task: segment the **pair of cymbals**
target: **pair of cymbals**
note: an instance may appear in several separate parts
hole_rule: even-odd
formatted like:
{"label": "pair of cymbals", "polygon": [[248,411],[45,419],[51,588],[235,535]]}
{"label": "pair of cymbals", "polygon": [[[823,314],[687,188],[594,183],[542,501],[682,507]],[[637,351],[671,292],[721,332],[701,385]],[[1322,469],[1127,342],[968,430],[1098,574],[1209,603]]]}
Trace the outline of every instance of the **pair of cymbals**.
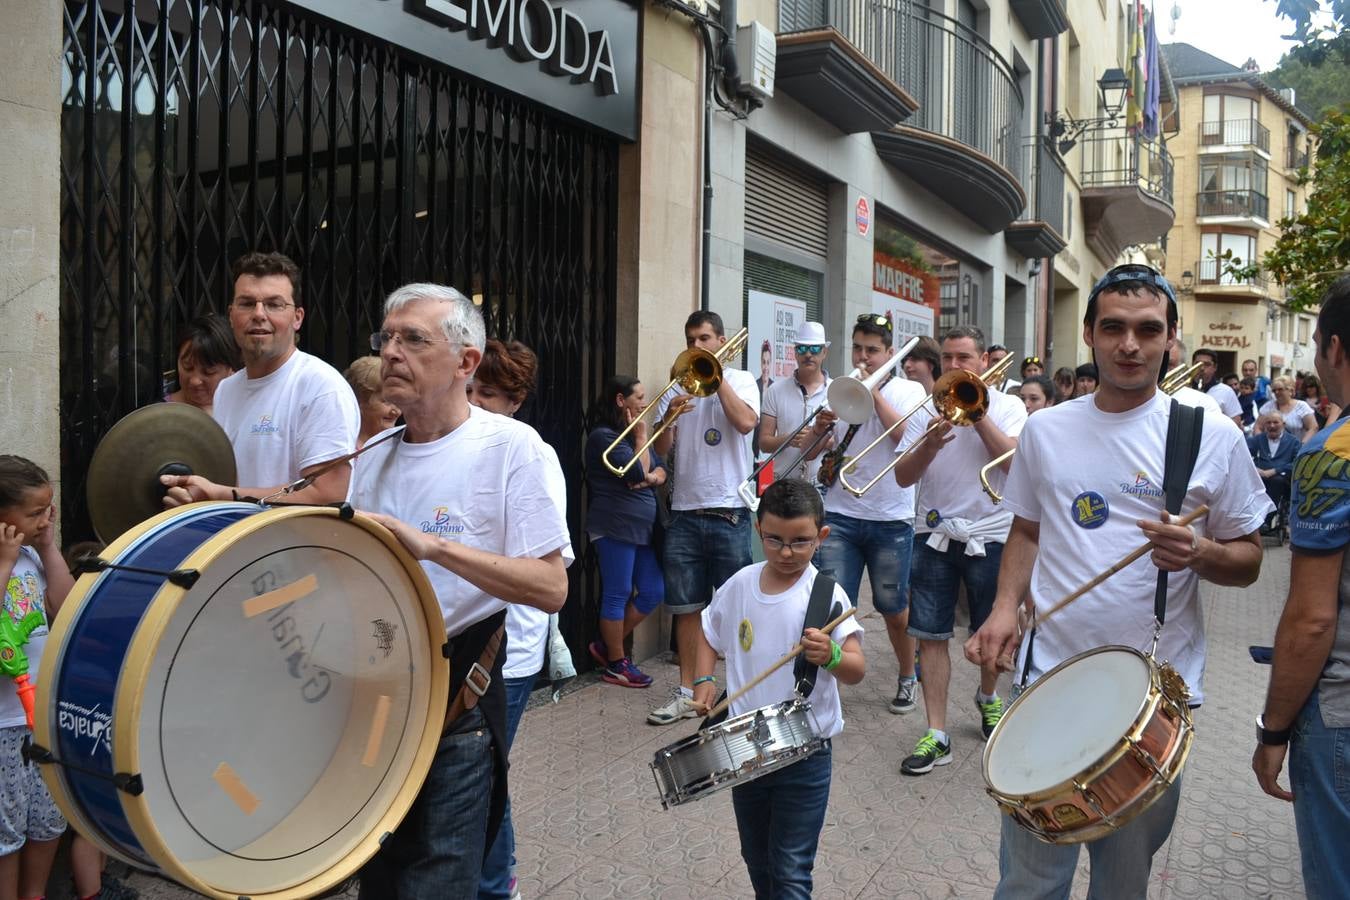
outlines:
{"label": "pair of cymbals", "polygon": [[219,484],[234,484],[237,478],[234,453],[227,434],[209,414],[187,403],[164,402],[138,409],[119,420],[100,441],[92,457],[86,483],[86,493],[92,525],[100,539],[107,543],[131,527],[162,511],[165,491],[159,480],[162,474],[197,474]]}

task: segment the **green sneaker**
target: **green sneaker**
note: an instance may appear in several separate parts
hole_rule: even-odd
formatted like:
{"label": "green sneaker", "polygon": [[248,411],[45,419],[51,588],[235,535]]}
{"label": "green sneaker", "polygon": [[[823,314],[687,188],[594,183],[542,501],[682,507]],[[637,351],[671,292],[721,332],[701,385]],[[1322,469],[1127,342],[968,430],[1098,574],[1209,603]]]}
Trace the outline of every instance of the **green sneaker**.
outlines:
{"label": "green sneaker", "polygon": [[990,702],[981,702],[977,691],[975,699],[975,705],[980,716],[983,738],[987,741],[1003,715],[1004,707],[1002,698],[996,696]]}
{"label": "green sneaker", "polygon": [[917,743],[914,753],[903,761],[900,768],[902,774],[914,776],[928,773],[935,767],[949,764],[952,760],[950,742],[939,742],[931,729]]}

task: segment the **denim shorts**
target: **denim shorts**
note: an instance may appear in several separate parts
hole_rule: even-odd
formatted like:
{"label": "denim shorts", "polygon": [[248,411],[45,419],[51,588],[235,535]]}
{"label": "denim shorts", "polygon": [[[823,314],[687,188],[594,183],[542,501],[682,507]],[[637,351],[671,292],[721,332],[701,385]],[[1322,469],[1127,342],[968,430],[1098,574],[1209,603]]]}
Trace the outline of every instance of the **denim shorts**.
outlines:
{"label": "denim shorts", "polygon": [[910,581],[911,593],[911,608],[908,629],[910,636],[925,640],[948,640],[954,636],[955,614],[960,583],[964,582],[970,609],[970,630],[973,634],[983,623],[992,609],[1003,548],[1003,543],[985,542],[986,555],[981,557],[965,555],[965,542],[951,541],[945,551],[940,552],[927,545],[927,534],[916,535]]}
{"label": "denim shorts", "polygon": [[832,531],[817,551],[814,562],[818,570],[838,581],[856,607],[864,565],[868,573],[874,608],[884,615],[899,615],[909,606],[908,589],[913,548],[913,528],[906,522],[870,521],[828,512],[825,521]]}
{"label": "denim shorts", "polygon": [[703,514],[695,511],[673,511],[666,529],[664,556],[665,605],[672,614],[698,613],[709,605],[713,592],[735,573],[752,562],[750,545],[752,532],[749,510],[734,511],[734,524],[727,516]]}

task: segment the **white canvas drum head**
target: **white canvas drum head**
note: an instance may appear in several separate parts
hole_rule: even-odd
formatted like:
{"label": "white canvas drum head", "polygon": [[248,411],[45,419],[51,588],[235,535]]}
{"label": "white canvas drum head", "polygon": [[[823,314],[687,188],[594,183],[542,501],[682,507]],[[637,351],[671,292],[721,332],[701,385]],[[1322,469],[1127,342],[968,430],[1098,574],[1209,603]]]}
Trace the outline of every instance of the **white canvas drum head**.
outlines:
{"label": "white canvas drum head", "polygon": [[1084,771],[1118,744],[1137,718],[1148,695],[1151,677],[1146,659],[1130,650],[1105,650],[1086,656],[1044,677],[1017,701],[1017,706],[1006,714],[989,744],[986,759],[986,773],[990,786],[1006,796],[1021,796],[1047,790]]}
{"label": "white canvas drum head", "polygon": [[201,579],[181,599],[152,650],[140,698],[138,748],[149,819],[171,857],[193,878],[233,896],[267,894],[305,883],[347,857],[370,833],[405,785],[428,723],[428,648],[438,653],[441,641],[431,636],[417,585],[402,561],[367,527],[328,515],[280,515],[260,526],[265,513],[232,527],[216,539],[234,535],[201,571]]}

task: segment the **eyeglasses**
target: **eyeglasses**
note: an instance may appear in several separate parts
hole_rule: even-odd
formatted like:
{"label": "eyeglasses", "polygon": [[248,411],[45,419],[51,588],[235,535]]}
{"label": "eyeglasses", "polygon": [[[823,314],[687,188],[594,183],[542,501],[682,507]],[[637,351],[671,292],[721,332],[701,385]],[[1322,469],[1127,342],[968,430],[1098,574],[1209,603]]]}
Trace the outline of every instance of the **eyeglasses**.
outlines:
{"label": "eyeglasses", "polygon": [[822,353],[825,348],[824,344],[795,344],[795,352],[799,354],[805,354],[818,355]]}
{"label": "eyeglasses", "polygon": [[888,317],[877,314],[863,314],[858,316],[855,324],[864,325],[873,325],[884,328],[888,331],[892,329],[892,322]]}
{"label": "eyeglasses", "polygon": [[1111,269],[1097,281],[1090,294],[1089,302],[1095,299],[1098,295],[1111,286],[1129,281],[1141,281],[1151,285],[1162,291],[1172,305],[1176,305],[1176,296],[1169,282],[1161,273],[1149,266],[1140,264],[1125,264]]}
{"label": "eyeglasses", "polygon": [[260,303],[267,314],[276,315],[295,305],[277,298],[271,298],[264,300],[257,300],[246,298],[236,298],[231,305],[234,310],[243,314],[251,314]]}
{"label": "eyeglasses", "polygon": [[816,544],[816,538],[800,539],[786,542],[776,537],[768,536],[762,536],[763,545],[767,551],[780,552],[786,547],[794,553],[803,553],[811,550]]}
{"label": "eyeglasses", "polygon": [[371,349],[379,353],[384,346],[392,341],[405,347],[412,352],[418,352],[428,348],[431,344],[446,343],[453,343],[447,338],[432,338],[416,330],[400,332],[380,331],[372,334],[370,340]]}

